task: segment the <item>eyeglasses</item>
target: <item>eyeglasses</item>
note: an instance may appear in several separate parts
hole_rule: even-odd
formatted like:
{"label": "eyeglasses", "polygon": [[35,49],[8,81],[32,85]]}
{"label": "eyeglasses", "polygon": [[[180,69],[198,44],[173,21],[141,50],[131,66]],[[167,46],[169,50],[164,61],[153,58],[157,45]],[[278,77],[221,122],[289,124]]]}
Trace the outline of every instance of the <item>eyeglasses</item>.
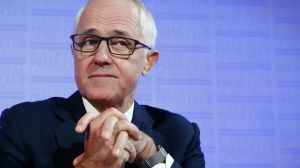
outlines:
{"label": "eyeglasses", "polygon": [[[92,34],[74,34],[70,36],[70,37],[73,43],[73,48],[78,51],[85,52],[89,52],[91,53],[96,52],[100,44],[103,40],[106,41],[108,48],[110,53],[114,56],[125,58],[127,58],[134,53],[135,50],[142,47],[150,50],[152,49],[148,46],[134,39],[122,37],[102,37]],[[140,47],[137,46],[140,45]]]}

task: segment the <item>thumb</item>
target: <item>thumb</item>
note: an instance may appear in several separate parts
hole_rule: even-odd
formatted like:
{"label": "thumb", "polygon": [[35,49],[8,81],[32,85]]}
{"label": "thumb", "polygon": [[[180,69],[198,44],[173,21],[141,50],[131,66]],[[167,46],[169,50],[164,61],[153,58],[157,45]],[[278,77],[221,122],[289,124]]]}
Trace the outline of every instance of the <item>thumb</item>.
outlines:
{"label": "thumb", "polygon": [[81,154],[74,159],[73,162],[73,166],[77,166],[81,161],[84,155],[84,153]]}

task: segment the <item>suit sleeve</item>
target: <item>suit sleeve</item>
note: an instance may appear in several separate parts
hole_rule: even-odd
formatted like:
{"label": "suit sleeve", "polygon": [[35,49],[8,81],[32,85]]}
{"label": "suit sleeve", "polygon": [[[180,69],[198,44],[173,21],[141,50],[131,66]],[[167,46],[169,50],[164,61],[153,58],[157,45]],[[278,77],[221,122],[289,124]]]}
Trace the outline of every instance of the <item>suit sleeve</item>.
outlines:
{"label": "suit sleeve", "polygon": [[182,168],[180,167],[189,168],[205,168],[205,164],[204,155],[202,151],[201,152],[200,141],[200,132],[198,126],[194,123],[192,123],[194,133],[193,137],[186,150],[184,156],[182,164],[180,165],[178,162],[174,161],[171,168]]}
{"label": "suit sleeve", "polygon": [[22,137],[20,133],[20,130],[18,126],[12,110],[4,110],[2,113],[0,120],[0,166],[1,168],[12,167],[17,168],[22,167],[26,167],[26,161],[28,160],[26,156],[22,151],[26,151],[24,149],[24,145],[22,141]]}

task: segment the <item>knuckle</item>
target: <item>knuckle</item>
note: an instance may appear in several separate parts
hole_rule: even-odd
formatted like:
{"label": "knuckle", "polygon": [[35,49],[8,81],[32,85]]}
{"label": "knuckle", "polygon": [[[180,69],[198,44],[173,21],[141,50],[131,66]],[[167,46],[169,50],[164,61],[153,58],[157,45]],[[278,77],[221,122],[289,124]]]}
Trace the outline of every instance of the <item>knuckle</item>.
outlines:
{"label": "knuckle", "polygon": [[98,126],[95,120],[91,121],[89,124],[89,128],[91,132],[92,132],[98,129]]}
{"label": "knuckle", "polygon": [[129,123],[125,120],[120,120],[118,123],[118,127],[122,129],[126,128],[126,127],[128,124]]}
{"label": "knuckle", "polygon": [[116,108],[112,107],[109,108],[104,111],[107,113],[112,113],[113,114],[118,112],[118,110]]}
{"label": "knuckle", "polygon": [[108,116],[112,113],[113,109],[111,106],[110,108],[106,109],[105,110],[101,112],[101,116],[105,116],[103,117]]}
{"label": "knuckle", "polygon": [[116,122],[120,120],[115,116],[111,116],[111,120],[114,122]]}

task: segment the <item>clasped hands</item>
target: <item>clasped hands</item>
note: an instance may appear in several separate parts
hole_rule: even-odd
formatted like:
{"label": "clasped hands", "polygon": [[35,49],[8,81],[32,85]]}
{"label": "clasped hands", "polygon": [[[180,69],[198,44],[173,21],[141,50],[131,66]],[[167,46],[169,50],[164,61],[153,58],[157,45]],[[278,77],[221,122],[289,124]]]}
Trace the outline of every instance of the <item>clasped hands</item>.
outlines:
{"label": "clasped hands", "polygon": [[84,143],[84,152],[78,156],[73,160],[73,164],[75,167],[82,168],[88,167],[89,168],[99,167],[104,168],[119,168],[123,166],[126,162],[133,163],[134,161],[146,159],[153,155],[156,151],[156,146],[152,138],[147,135],[138,129],[135,125],[128,121],[124,114],[114,108],[109,108],[104,111],[99,115],[91,113],[86,113],[78,122],[75,129],[76,133],[82,133],[86,130],[86,135]]}

